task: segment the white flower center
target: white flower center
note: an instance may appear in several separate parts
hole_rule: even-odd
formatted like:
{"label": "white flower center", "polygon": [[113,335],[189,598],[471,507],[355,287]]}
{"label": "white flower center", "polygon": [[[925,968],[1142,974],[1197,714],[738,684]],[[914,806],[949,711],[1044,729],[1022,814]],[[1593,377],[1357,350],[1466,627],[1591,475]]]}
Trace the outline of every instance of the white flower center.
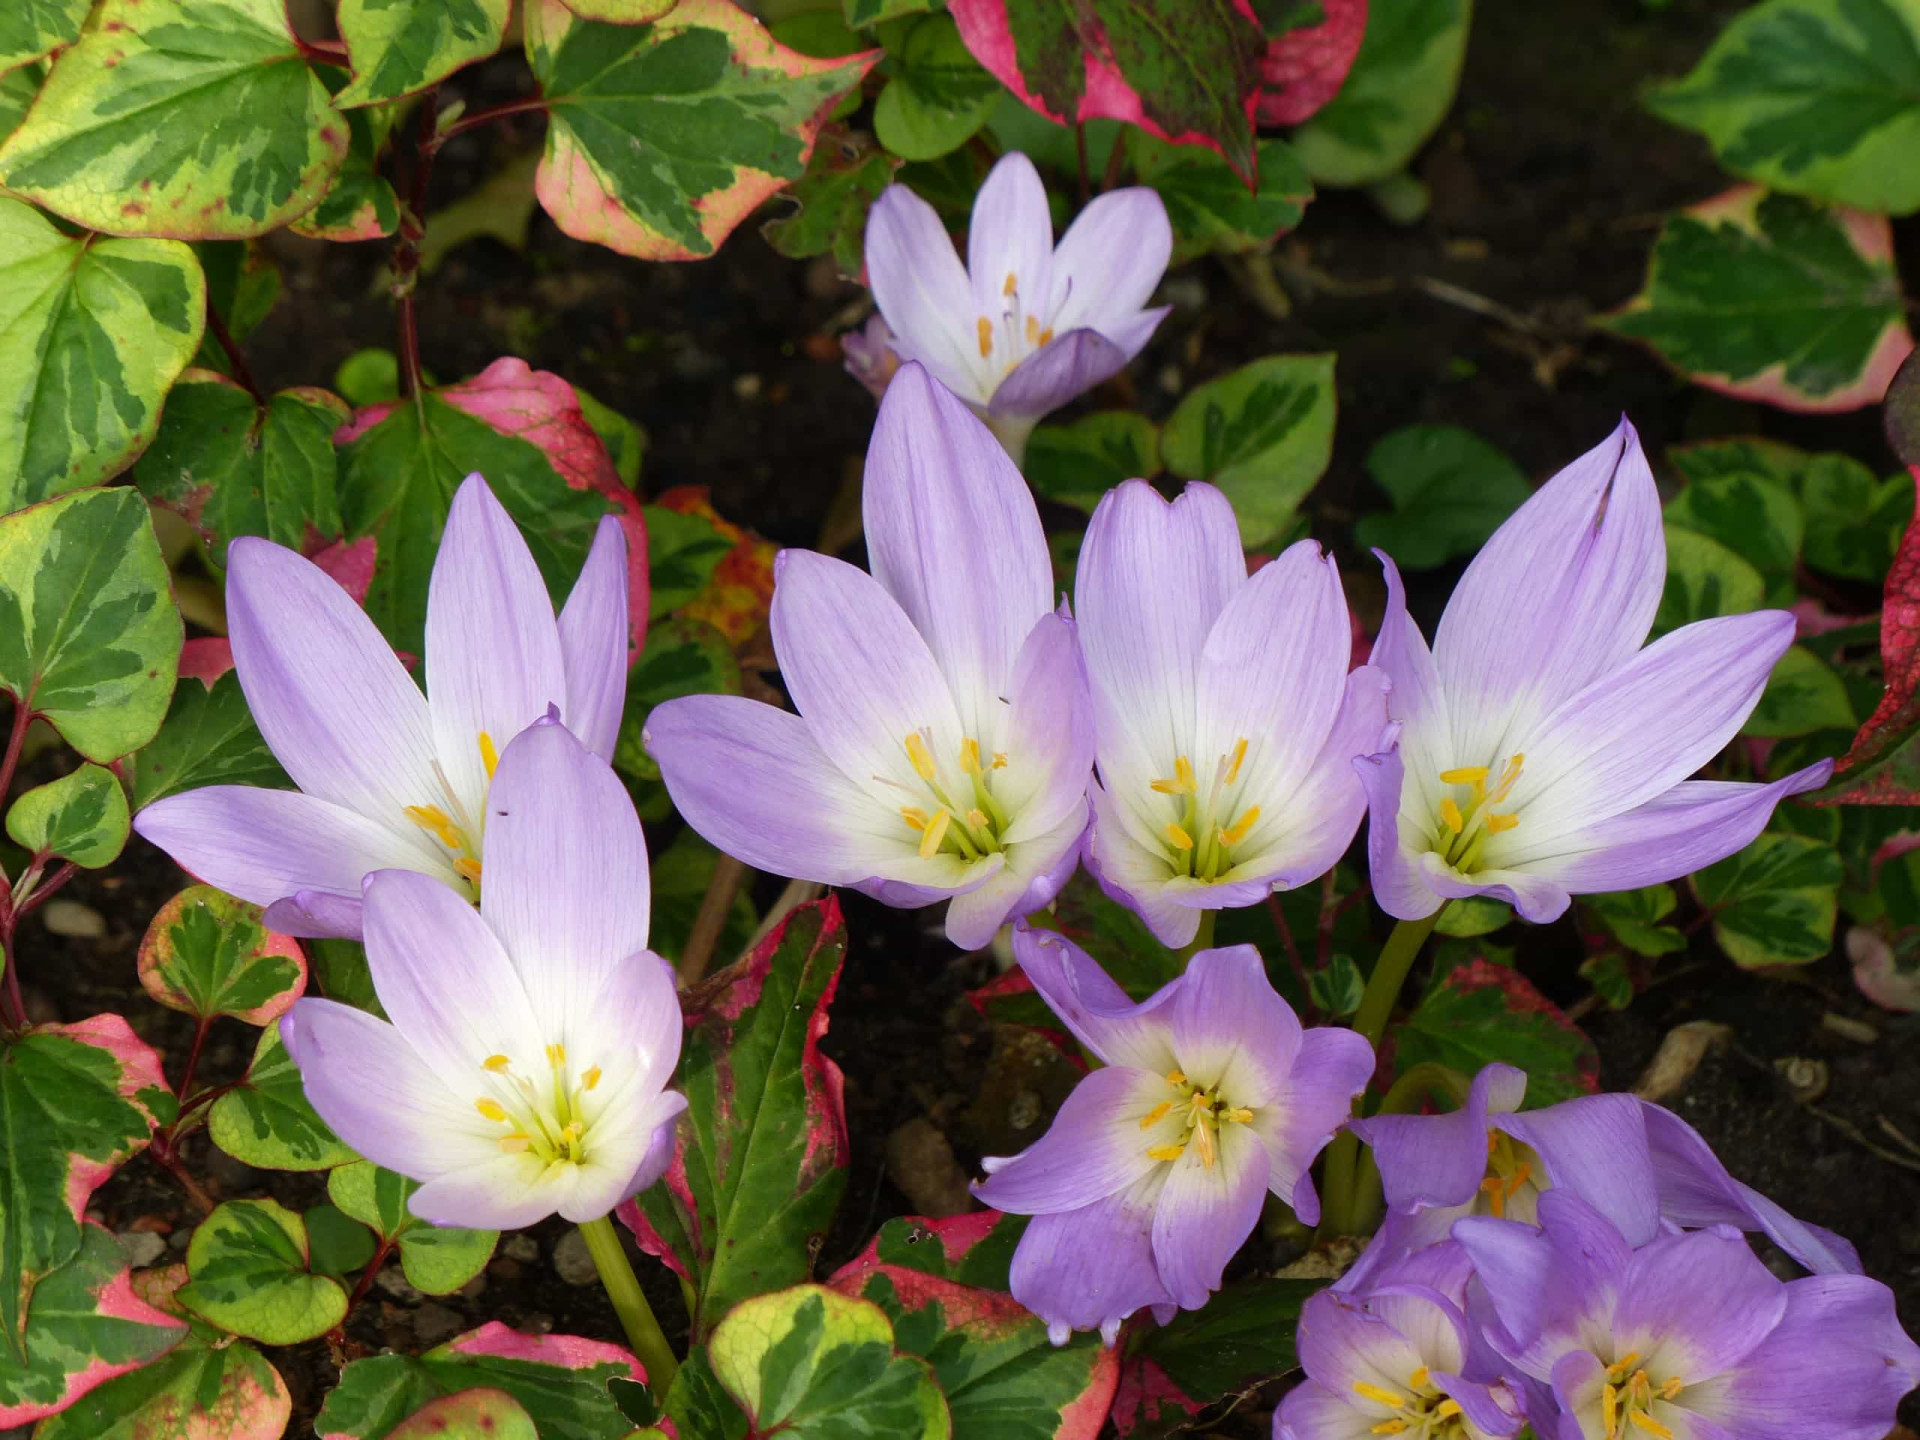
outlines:
{"label": "white flower center", "polygon": [[1404,1391],[1366,1382],[1353,1382],[1352,1389],[1358,1396],[1392,1411],[1388,1418],[1370,1428],[1374,1435],[1399,1436],[1407,1440],[1463,1440],[1471,1434],[1459,1403],[1443,1394],[1432,1382],[1428,1367],[1422,1366],[1409,1373]]}
{"label": "white flower center", "polygon": [[1182,1070],[1174,1069],[1163,1078],[1175,1092],[1175,1098],[1162,1101],[1139,1119],[1141,1130],[1161,1130],[1145,1153],[1152,1160],[1169,1163],[1181,1159],[1190,1145],[1195,1147],[1204,1167],[1211,1169],[1219,1160],[1218,1127],[1223,1123],[1249,1124],[1254,1118],[1253,1110],[1235,1106],[1219,1095],[1218,1086],[1205,1090],[1188,1079]]}
{"label": "white flower center", "polygon": [[1489,784],[1492,769],[1482,766],[1459,767],[1439,772],[1442,785],[1448,788],[1430,825],[1431,848],[1456,870],[1466,875],[1479,868],[1481,854],[1488,836],[1514,829],[1521,819],[1517,813],[1495,811],[1494,807],[1505,801],[1521,778],[1525,755],[1517,751],[1508,758],[1497,780]]}
{"label": "white flower center", "polygon": [[[929,745],[929,731],[916,731],[904,737],[903,746],[925,792],[914,799],[926,802],[901,806],[898,811],[907,826],[919,835],[918,849],[921,858],[930,858],[944,850],[971,861],[1002,850],[1001,836],[1011,821],[993,792],[992,774],[1008,764],[1005,752],[994,752],[984,762],[978,740],[964,738],[957,757],[961,778],[957,783],[950,774],[943,774]],[[883,777],[874,777],[896,789],[907,788]]]}
{"label": "white flower center", "polygon": [[1245,737],[1239,737],[1230,753],[1220,756],[1206,790],[1202,791],[1193,765],[1185,754],[1176,758],[1173,777],[1151,780],[1150,790],[1184,802],[1179,820],[1167,823],[1162,830],[1163,854],[1175,874],[1211,881],[1235,867],[1234,851],[1252,834],[1262,814],[1259,804],[1243,805],[1239,782],[1249,744]]}
{"label": "white flower center", "polygon": [[1671,1403],[1685,1387],[1679,1376],[1669,1376],[1664,1381],[1656,1380],[1641,1363],[1640,1354],[1630,1352],[1608,1367],[1600,1398],[1600,1420],[1605,1440],[1629,1440],[1636,1435],[1654,1440],[1674,1440],[1674,1430],[1653,1415],[1655,1405]]}
{"label": "white flower center", "polygon": [[999,379],[1014,369],[1031,352],[1045,346],[1053,337],[1054,331],[1024,307],[1017,275],[1011,271],[1006,275],[1002,288],[1004,302],[1000,316],[979,315],[976,320],[977,343],[981,359],[999,365]]}
{"label": "white flower center", "polygon": [[[470,814],[437,759],[433,765],[445,804],[410,805],[403,808],[406,817],[437,840],[449,853],[451,866],[465,884],[469,900],[478,901],[482,872],[482,846],[485,806],[483,795],[478,819]],[[477,743],[488,781],[492,779],[498,763],[498,752],[490,733],[483,731],[478,734]]]}
{"label": "white flower center", "polygon": [[472,1103],[484,1118],[505,1127],[496,1142],[506,1154],[531,1153],[545,1165],[586,1163],[591,1125],[585,1097],[599,1087],[603,1074],[598,1064],[577,1072],[571,1066],[565,1044],[547,1045],[545,1056],[551,1071],[549,1084],[544,1086],[514,1068],[508,1055],[495,1054],[482,1061],[483,1091]]}

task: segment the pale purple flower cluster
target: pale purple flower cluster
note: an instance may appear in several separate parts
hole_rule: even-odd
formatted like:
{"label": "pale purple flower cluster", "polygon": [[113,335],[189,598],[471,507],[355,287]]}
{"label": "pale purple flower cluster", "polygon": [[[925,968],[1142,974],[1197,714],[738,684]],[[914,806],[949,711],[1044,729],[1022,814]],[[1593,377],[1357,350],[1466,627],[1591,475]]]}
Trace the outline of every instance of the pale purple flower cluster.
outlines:
{"label": "pale purple flower cluster", "polygon": [[[1527,1082],[1521,1072],[1496,1064],[1480,1072],[1462,1109],[1433,1117],[1383,1116],[1353,1123],[1374,1148],[1391,1213],[1353,1271],[1304,1307],[1297,1338],[1306,1381],[1287,1395],[1274,1421],[1275,1440],[1359,1440],[1400,1433],[1427,1440],[1515,1436],[1526,1423],[1544,1440],[1879,1440],[1901,1397],[1920,1382],[1920,1350],[1900,1328],[1889,1289],[1864,1277],[1844,1240],[1798,1221],[1730,1176],[1695,1132],[1672,1113],[1625,1095],[1592,1096],[1533,1111],[1517,1111]],[[1741,1231],[1760,1231],[1814,1274],[1783,1282],[1758,1259]]]}

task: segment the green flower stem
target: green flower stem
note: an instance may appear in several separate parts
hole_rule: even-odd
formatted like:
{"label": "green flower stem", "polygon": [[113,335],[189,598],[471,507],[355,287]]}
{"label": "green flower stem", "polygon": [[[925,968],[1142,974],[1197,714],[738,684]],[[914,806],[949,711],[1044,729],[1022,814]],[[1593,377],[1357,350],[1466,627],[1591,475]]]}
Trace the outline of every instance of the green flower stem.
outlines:
{"label": "green flower stem", "polygon": [[1213,910],[1202,910],[1200,914],[1199,924],[1194,939],[1175,953],[1183,973],[1195,953],[1213,946],[1216,926],[1217,912]]}
{"label": "green flower stem", "polygon": [[610,1218],[605,1216],[579,1225],[603,1285],[621,1321],[630,1345],[646,1372],[648,1386],[657,1401],[665,1397],[679,1364],[643,1293]]}
{"label": "green flower stem", "polygon": [[[1424,919],[1398,922],[1378,958],[1354,1018],[1353,1029],[1377,1050],[1414,960],[1437,921],[1439,911]],[[1328,1146],[1323,1177],[1323,1211],[1319,1239],[1355,1234],[1359,1218],[1356,1212],[1359,1139],[1350,1129],[1342,1129]]]}

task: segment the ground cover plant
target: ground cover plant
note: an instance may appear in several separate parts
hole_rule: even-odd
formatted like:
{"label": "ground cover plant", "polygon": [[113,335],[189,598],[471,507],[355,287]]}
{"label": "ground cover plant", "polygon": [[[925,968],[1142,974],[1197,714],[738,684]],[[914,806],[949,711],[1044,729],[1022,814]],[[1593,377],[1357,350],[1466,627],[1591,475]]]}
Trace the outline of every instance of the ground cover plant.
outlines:
{"label": "ground cover plant", "polygon": [[1920,9],[1910,0],[1473,7],[1465,0],[763,0],[30,0],[0,16],[0,1168],[0,1431],[74,1437],[1154,1437],[1880,1440],[1915,1422],[1920,1304],[1920,831],[1914,616],[1920,597],[1920,374],[1903,276],[1920,264]]}

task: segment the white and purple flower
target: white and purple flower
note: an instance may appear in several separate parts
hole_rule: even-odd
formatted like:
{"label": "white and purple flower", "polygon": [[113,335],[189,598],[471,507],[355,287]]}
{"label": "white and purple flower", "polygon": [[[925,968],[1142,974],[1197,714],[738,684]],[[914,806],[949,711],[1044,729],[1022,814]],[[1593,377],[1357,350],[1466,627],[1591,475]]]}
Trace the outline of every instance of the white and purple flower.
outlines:
{"label": "white and purple flower", "polygon": [[480,895],[489,782],[499,757],[519,733],[556,705],[565,724],[603,761],[612,754],[624,706],[628,646],[627,559],[621,527],[612,516],[602,520],[581,575],[558,618],[525,540],[480,476],[472,474],[455,493],[431,576],[425,632],[426,696],[384,638],[334,579],[292,551],[260,538],[237,538],[230,547],[226,603],[235,670],[262,736],[299,791],[218,784],[165,797],[140,812],[133,827],[199,879],[267,909],[266,924],[283,934],[361,937],[362,879],[377,869],[423,872],[469,901]]}
{"label": "white and purple flower", "polygon": [[1014,1298],[1045,1320],[1056,1345],[1077,1329],[1098,1328],[1110,1345],[1127,1315],[1150,1305],[1163,1320],[1178,1308],[1197,1309],[1220,1284],[1225,1266],[1254,1228],[1269,1191],[1313,1224],[1320,1210],[1309,1167],[1343,1121],[1374,1068],[1371,1047],[1349,1029],[1303,1029],[1293,1011],[1273,989],[1252,946],[1197,952],[1183,975],[1134,1004],[1085,952],[1054,932],[1015,927],[1014,954],[1037,991],[1079,1041],[1103,1062],[1071,1092],[1044,1137],[1019,1155],[982,1161],[990,1177],[974,1186],[983,1203],[1033,1217],[1013,1257],[1010,1285]]}
{"label": "white and purple flower", "polygon": [[997,162],[975,199],[964,268],[937,212],[904,184],[890,185],[870,210],[865,241],[869,283],[899,359],[919,362],[986,420],[1016,459],[1037,420],[1115,374],[1140,352],[1168,310],[1144,307],[1164,273],[1171,251],[1171,228],[1158,193],[1144,186],[1111,191],[1089,203],[1055,247],[1045,187],[1027,156],[1011,151]]}
{"label": "white and purple flower", "polygon": [[1099,782],[1093,789],[1088,864],[1108,893],[1137,911],[1163,943],[1176,948],[1194,941],[1203,911],[1250,905],[1326,873],[1351,842],[1367,804],[1354,761],[1389,744],[1386,672],[1365,665],[1349,673],[1352,633],[1337,567],[1313,541],[1301,541],[1249,577],[1231,504],[1217,488],[1197,482],[1170,504],[1144,481],[1131,480],[1105,495],[1092,518],[1078,561],[1075,608],[1092,695]]}
{"label": "white and purple flower", "polygon": [[1529,921],[1550,921],[1566,910],[1572,894],[1627,890],[1687,874],[1739,850],[1760,833],[1778,800],[1824,784],[1832,764],[1823,760],[1769,785],[1688,780],[1735,735],[1760,699],[1773,666],[1795,637],[1794,617],[1774,609],[1689,623],[1643,648],[1662,595],[1666,564],[1659,495],[1634,429],[1624,419],[1611,437],[1555,476],[1504,523],[1469,565],[1440,620],[1432,650],[1407,614],[1398,570],[1384,553],[1389,607],[1370,661],[1391,676],[1398,746],[1363,762],[1371,816],[1369,847],[1374,896],[1388,913],[1407,921],[1431,916],[1451,899],[1484,894],[1509,902]]}
{"label": "white and purple flower", "polygon": [[392,1023],[336,1001],[304,997],[281,1019],[281,1034],[315,1110],[360,1155],[423,1183],[410,1202],[413,1213],[436,1224],[485,1229],[521,1228],[556,1213],[575,1223],[599,1219],[665,1172],[684,1097],[667,1089],[681,1050],[682,1020],[671,969],[647,947],[650,913],[647,854],[639,820],[618,777],[558,723],[536,723],[505,748],[490,785],[487,876],[477,912],[448,886],[417,872],[382,870],[365,884],[365,941],[373,985]]}
{"label": "white and purple flower", "polygon": [[1052,569],[1037,509],[1017,470],[977,419],[918,365],[903,366],[883,402],[868,455],[862,507],[872,574],[827,555],[789,549],[778,556],[770,623],[776,656],[798,715],[742,697],[702,695],[670,700],[650,713],[643,736],[680,814],[710,842],[759,870],[866,891],[889,904],[913,908],[951,897],[946,932],[962,948],[982,947],[1005,922],[1049,903],[1075,867],[1086,822],[1092,742],[1084,673],[1071,621],[1055,611]]}

